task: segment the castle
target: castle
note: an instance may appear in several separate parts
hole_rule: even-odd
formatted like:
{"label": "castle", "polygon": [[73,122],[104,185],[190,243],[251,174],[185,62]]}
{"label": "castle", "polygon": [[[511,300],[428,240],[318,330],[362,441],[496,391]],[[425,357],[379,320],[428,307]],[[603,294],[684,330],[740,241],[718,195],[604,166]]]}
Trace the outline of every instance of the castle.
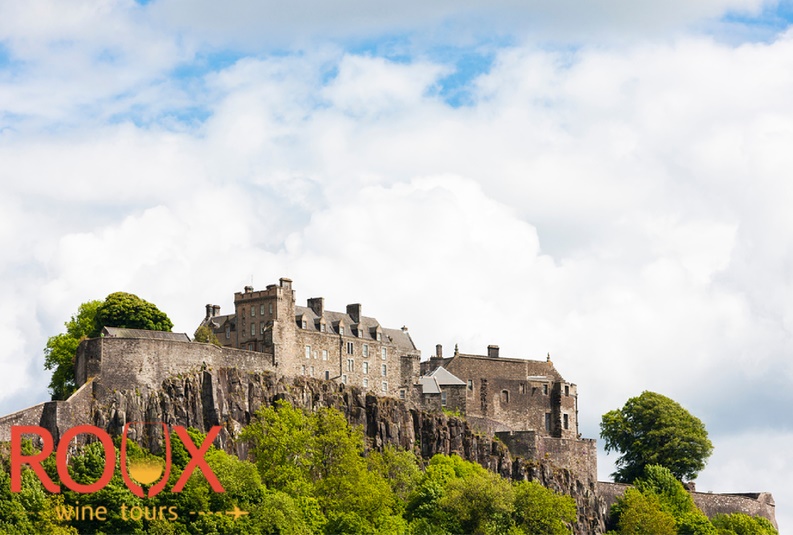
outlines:
{"label": "castle", "polygon": [[[578,431],[578,393],[576,385],[564,379],[549,357],[539,361],[502,357],[497,345],[488,346],[486,355],[462,354],[455,348],[452,356],[444,357],[441,345],[424,363],[406,327],[386,328],[373,317],[363,316],[361,304],[347,305],[345,313],[325,310],[323,298],[309,298],[305,307],[297,305],[291,279],[284,278],[260,291],[249,286],[234,295],[234,314],[220,315],[220,307],[209,304],[199,325],[211,328],[221,346],[193,341],[186,334],[104,328],[102,336],[81,342],[75,360],[76,391],[68,400],[45,402],[0,418],[0,442],[9,441],[12,426],[37,425],[49,430],[56,444],[67,429],[85,423],[118,433],[126,422],[155,421],[204,429],[216,425],[224,426],[216,445],[245,454],[244,445],[233,440],[263,402],[288,397],[309,408],[342,401],[349,420],[367,426],[366,433],[378,443],[421,450],[422,455],[461,453],[505,475],[524,477],[520,464],[509,464],[510,457],[547,462],[565,471],[570,491],[579,494],[579,525],[575,533],[600,532],[609,505],[624,491],[624,486],[597,481],[596,440],[581,438]],[[736,495],[693,493],[694,500],[707,515],[739,511],[764,516],[775,523],[773,498],[767,493]],[[462,423],[443,417],[442,412],[464,417]],[[149,436],[152,445],[162,437]],[[593,515],[601,520],[587,524]]]}
{"label": "castle", "polygon": [[550,360],[536,361],[500,357],[498,345],[488,346],[487,355],[460,354],[456,348],[453,357],[443,358],[441,345],[436,346],[436,354],[428,361],[420,363],[420,355],[406,327],[398,329],[384,327],[375,318],[362,315],[362,304],[348,304],[345,312],[326,310],[323,297],[308,298],[306,307],[297,305],[291,279],[281,278],[278,284],[273,284],[258,292],[250,285],[234,295],[234,314],[220,315],[220,306],[207,304],[205,317],[199,325],[211,328],[222,346],[261,353],[263,361],[275,367],[283,374],[307,376],[358,386],[366,390],[411,401],[424,408],[458,412],[484,432],[497,433],[530,431],[538,437],[577,440],[578,436],[577,385],[565,381]]}

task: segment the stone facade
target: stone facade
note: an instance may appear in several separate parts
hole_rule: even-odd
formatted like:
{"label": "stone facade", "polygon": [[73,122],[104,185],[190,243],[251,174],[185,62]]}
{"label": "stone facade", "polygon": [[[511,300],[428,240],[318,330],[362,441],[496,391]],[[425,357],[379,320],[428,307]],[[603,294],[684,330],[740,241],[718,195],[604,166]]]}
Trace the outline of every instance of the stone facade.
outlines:
{"label": "stone facade", "polygon": [[285,375],[314,377],[357,386],[369,391],[405,398],[417,375],[420,352],[415,346],[406,328],[396,329],[382,327],[375,318],[363,316],[361,304],[347,305],[345,313],[325,310],[323,298],[309,298],[305,307],[296,305],[292,281],[287,278],[281,278],[278,285],[273,284],[258,292],[248,285],[243,292],[235,293],[235,311],[233,315],[221,316],[217,305],[207,305],[203,324],[211,328],[223,346],[261,353],[264,359]]}
{"label": "stone facade", "polygon": [[463,381],[465,385],[465,396],[448,397],[447,408],[461,412],[470,421],[479,423],[482,429],[490,432],[513,431],[534,431],[536,435],[575,440],[579,438],[577,392],[576,385],[564,380],[549,358],[545,361],[535,361],[500,357],[498,346],[489,346],[487,355],[472,355],[459,353],[457,349],[451,358],[443,358],[441,346],[436,346],[436,355],[429,360],[421,363],[422,374],[426,376],[441,367]]}

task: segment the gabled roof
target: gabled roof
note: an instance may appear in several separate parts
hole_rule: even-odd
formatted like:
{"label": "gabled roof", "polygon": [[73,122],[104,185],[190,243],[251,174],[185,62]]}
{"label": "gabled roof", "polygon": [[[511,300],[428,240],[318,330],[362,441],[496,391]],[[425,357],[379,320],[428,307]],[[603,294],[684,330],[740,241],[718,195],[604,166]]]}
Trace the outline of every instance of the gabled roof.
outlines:
{"label": "gabled roof", "polygon": [[435,378],[438,384],[442,386],[451,385],[466,385],[465,381],[461,380],[443,367],[438,367],[429,374],[429,376]]}
{"label": "gabled roof", "polygon": [[191,342],[189,336],[185,333],[177,333],[161,331],[111,327],[104,327],[101,334],[106,337],[129,338],[135,338],[154,339]]}
{"label": "gabled roof", "polygon": [[442,386],[465,386],[466,382],[460,379],[447,370],[442,367],[439,367],[432,371],[429,375],[420,377],[418,383],[421,385],[423,394],[433,394],[442,393]]}
{"label": "gabled roof", "polygon": [[440,386],[435,378],[427,376],[423,376],[419,378],[419,383],[422,387],[422,394],[437,394],[441,392]]}

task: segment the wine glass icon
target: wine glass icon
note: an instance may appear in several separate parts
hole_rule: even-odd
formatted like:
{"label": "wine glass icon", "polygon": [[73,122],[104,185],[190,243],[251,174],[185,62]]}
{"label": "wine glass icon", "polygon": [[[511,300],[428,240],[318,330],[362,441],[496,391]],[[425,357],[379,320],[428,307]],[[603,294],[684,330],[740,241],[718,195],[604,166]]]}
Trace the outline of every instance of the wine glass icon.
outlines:
{"label": "wine glass icon", "polygon": [[[148,497],[152,497],[162,491],[169,479],[171,467],[171,452],[170,437],[167,425],[162,422],[155,423],[145,422],[126,422],[122,434],[120,457],[120,461],[122,477],[126,485],[132,493],[143,499],[147,494],[144,489],[144,485],[148,487]],[[165,452],[164,466],[162,461],[152,458],[127,460],[127,440],[130,426],[137,424],[153,426],[161,425],[163,429]],[[159,483],[152,485],[162,474],[163,476]]]}

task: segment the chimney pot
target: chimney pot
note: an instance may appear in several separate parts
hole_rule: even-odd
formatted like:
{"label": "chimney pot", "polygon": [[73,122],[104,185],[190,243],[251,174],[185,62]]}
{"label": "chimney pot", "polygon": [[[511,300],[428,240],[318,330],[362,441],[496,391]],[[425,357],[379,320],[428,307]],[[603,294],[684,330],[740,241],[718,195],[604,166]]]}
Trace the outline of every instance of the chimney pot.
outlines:
{"label": "chimney pot", "polygon": [[244,288],[244,292],[246,293],[250,293],[254,291],[254,290],[253,286],[245,286]]}
{"label": "chimney pot", "polygon": [[205,319],[208,319],[213,316],[212,315],[213,306],[211,304],[207,304],[206,307],[206,314]]}

